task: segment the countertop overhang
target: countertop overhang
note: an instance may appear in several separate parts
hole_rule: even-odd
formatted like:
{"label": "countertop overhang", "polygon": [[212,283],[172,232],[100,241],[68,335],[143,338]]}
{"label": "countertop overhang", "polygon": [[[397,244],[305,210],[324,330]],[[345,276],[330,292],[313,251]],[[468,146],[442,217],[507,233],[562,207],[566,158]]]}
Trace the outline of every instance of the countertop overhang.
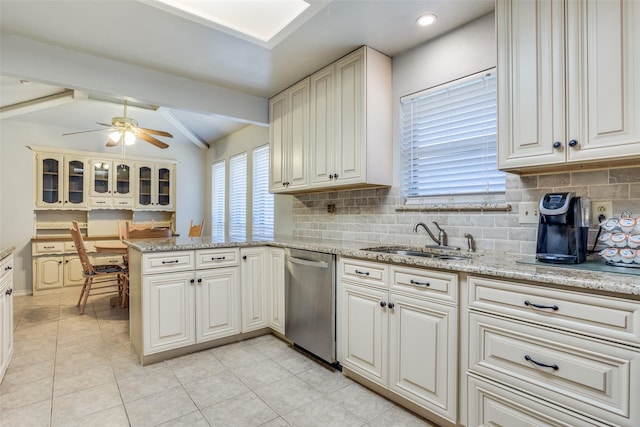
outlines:
{"label": "countertop overhang", "polygon": [[527,257],[502,253],[482,252],[469,253],[462,250],[464,255],[470,255],[469,259],[457,260],[419,257],[381,253],[362,249],[377,246],[389,246],[400,247],[401,245],[389,245],[327,239],[305,238],[282,236],[266,239],[257,239],[249,241],[216,240],[209,237],[193,238],[184,236],[164,239],[151,239],[125,240],[130,248],[144,253],[239,247],[272,246],[276,247],[302,249],[335,254],[341,256],[408,266],[432,268],[513,280],[517,280],[569,287],[613,294],[618,296],[640,300],[640,276],[625,274],[574,269],[569,266],[521,264],[517,262]]}

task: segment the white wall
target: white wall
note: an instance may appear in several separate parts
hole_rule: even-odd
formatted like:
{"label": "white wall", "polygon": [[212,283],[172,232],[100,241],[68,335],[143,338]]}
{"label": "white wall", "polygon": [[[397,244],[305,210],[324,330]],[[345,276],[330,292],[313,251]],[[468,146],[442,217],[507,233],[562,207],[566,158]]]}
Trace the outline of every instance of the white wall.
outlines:
{"label": "white wall", "polygon": [[[223,159],[227,160],[234,155],[247,152],[248,156],[247,169],[251,178],[251,151],[255,148],[269,143],[269,127],[251,125],[217,142],[208,150],[206,158],[206,213],[205,235],[211,235],[211,167],[214,163]],[[276,235],[292,235],[292,196],[282,195],[274,195],[274,210],[275,218],[274,231]],[[251,216],[249,206],[249,202],[252,198],[250,179],[248,179],[249,186],[247,190],[248,203],[247,207],[248,213],[247,223],[248,227],[247,236],[251,236]],[[227,167],[227,181],[228,179],[228,165]]]}
{"label": "white wall", "polygon": [[[31,247],[30,241],[34,233],[34,224],[33,219],[34,207],[35,177],[33,153],[27,146],[57,147],[90,152],[117,154],[121,152],[120,148],[107,148],[104,144],[104,136],[70,137],[60,136],[68,130],[25,123],[15,119],[4,119],[0,131],[0,199],[4,201],[0,205],[0,248],[15,246],[14,263],[14,283],[16,293],[30,293],[32,288]],[[160,150],[148,144],[139,142],[132,146],[127,146],[125,155],[136,157],[143,157],[178,160],[176,176],[176,220],[178,233],[187,235],[190,218],[201,218],[205,212],[203,195],[204,189],[204,152],[186,140],[174,139],[168,149]]]}

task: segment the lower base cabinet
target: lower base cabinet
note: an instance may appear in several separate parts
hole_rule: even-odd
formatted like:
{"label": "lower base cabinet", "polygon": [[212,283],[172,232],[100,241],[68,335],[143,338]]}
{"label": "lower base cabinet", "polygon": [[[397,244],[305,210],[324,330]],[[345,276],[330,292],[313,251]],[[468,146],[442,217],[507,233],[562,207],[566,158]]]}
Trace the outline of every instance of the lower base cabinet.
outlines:
{"label": "lower base cabinet", "polygon": [[13,254],[0,261],[0,383],[11,359],[13,352]]}
{"label": "lower base cabinet", "polygon": [[[431,281],[450,282],[451,287],[457,286],[457,277],[423,270],[391,267],[357,260],[343,259],[338,266],[343,275],[340,284],[339,334],[341,364],[355,373],[370,380],[448,421],[456,424],[458,410],[457,389],[458,368],[457,357],[457,305],[438,301],[439,295],[433,295],[434,300],[429,298],[430,288],[426,292],[417,288]],[[387,290],[401,285],[407,289],[406,293]],[[400,281],[407,280],[421,295],[412,294],[414,290]],[[374,277],[379,277],[379,283],[374,282]],[[354,275],[362,276],[361,282]]]}

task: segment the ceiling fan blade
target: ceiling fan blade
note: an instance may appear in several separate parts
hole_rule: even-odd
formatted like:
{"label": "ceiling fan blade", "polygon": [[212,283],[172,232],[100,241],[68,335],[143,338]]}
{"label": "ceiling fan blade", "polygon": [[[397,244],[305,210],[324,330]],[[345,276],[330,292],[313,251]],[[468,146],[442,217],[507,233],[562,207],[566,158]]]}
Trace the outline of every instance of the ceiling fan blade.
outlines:
{"label": "ceiling fan blade", "polygon": [[97,122],[97,124],[111,128],[112,126],[112,124],[109,124]]}
{"label": "ceiling fan blade", "polygon": [[159,148],[164,149],[168,148],[170,146],[169,145],[143,132],[138,132],[137,137],[146,141],[154,145]]}
{"label": "ceiling fan blade", "polygon": [[113,147],[119,145],[120,141],[120,139],[116,140],[118,141],[113,141],[110,137],[107,141],[106,146],[109,147]]}
{"label": "ceiling fan blade", "polygon": [[166,137],[171,138],[174,136],[168,132],[156,130],[144,128],[139,127],[138,129],[141,131],[151,134]]}
{"label": "ceiling fan blade", "polygon": [[110,129],[98,129],[96,130],[91,130],[75,132],[63,134],[62,136],[64,136],[78,134],[93,132],[96,132],[108,130]]}

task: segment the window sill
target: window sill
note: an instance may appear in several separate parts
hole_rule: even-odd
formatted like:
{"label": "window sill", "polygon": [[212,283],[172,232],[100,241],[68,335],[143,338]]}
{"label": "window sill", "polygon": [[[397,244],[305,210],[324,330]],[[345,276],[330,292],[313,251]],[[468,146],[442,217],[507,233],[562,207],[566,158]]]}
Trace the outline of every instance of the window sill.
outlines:
{"label": "window sill", "polygon": [[490,211],[497,211],[508,212],[512,210],[512,206],[507,203],[465,203],[461,204],[430,204],[402,205],[395,208],[395,212],[445,212],[462,211],[466,212],[473,211],[481,212]]}

